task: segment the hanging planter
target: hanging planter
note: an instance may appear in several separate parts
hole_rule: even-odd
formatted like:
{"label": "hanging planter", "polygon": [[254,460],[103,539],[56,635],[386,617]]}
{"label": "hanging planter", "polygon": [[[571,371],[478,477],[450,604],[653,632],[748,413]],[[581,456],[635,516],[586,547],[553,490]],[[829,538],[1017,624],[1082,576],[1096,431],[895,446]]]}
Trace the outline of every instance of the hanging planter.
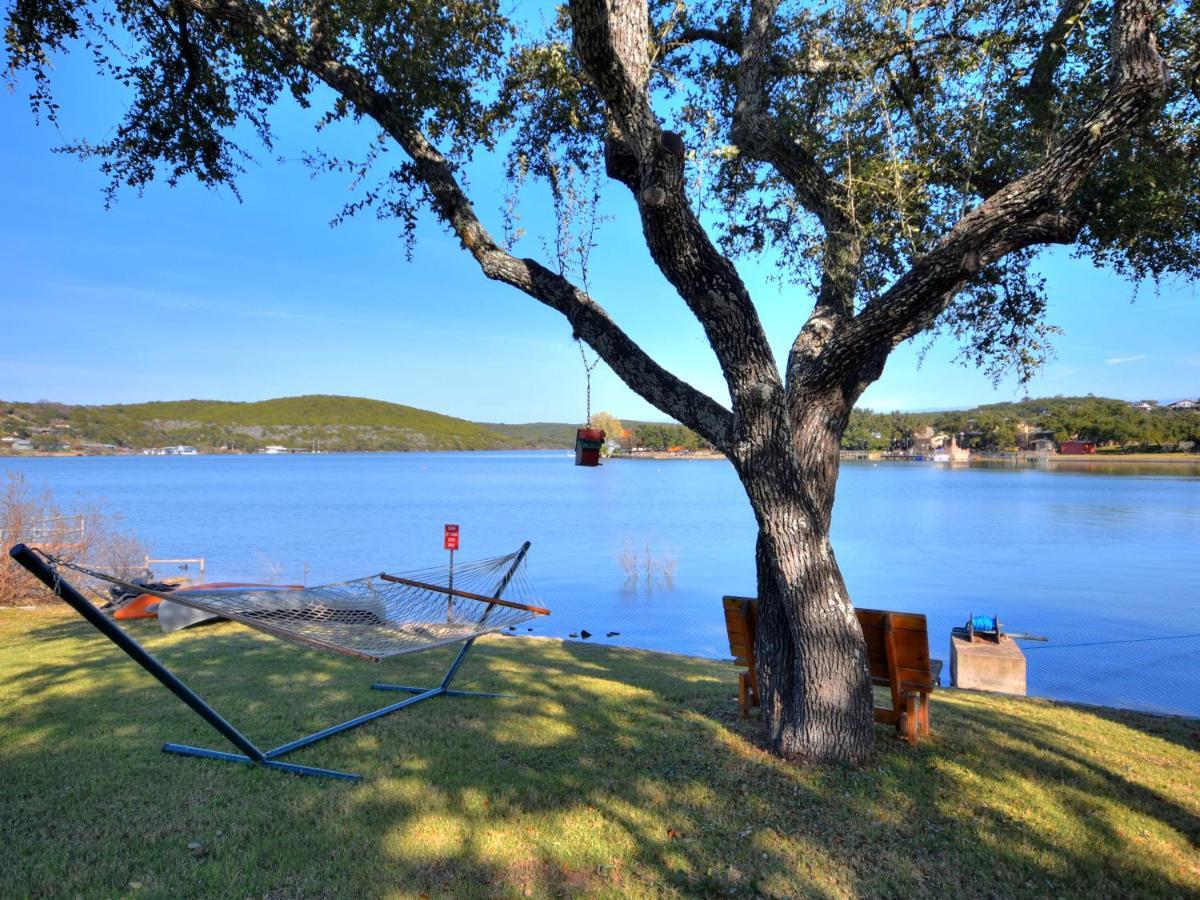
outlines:
{"label": "hanging planter", "polygon": [[586,427],[578,428],[575,449],[575,466],[600,466],[600,452],[605,440],[605,432],[601,429]]}
{"label": "hanging planter", "polygon": [[589,364],[582,340],[576,336],[584,368],[586,385],[586,408],[587,412],[586,425],[577,429],[575,452],[575,465],[593,467],[600,466],[600,453],[606,437],[604,429],[591,427],[591,374],[600,361],[599,355]]}

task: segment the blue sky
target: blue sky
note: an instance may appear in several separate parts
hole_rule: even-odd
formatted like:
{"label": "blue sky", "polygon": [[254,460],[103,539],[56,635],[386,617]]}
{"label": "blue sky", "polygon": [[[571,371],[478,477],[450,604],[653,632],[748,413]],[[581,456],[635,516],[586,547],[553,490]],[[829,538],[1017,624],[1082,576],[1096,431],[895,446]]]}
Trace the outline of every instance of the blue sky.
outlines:
{"label": "blue sky", "polygon": [[[312,392],[368,396],[484,421],[578,421],[584,416],[584,370],[564,319],[523,295],[485,279],[457,243],[426,217],[412,263],[406,261],[398,225],[364,216],[332,229],[328,222],[350,195],[345,176],[313,176],[298,160],[301,150],[315,146],[350,147],[368,132],[342,131],[315,137],[308,115],[292,108],[280,112],[280,163],[264,151],[240,183],[243,201],[187,183],[175,189],[156,183],[140,198],[127,192],[106,212],[96,165],[50,151],[66,139],[102,138],[119,114],[120,95],[87,75],[76,58],[61,66],[62,123],[36,127],[23,94],[0,93],[0,267],[0,305],[6,325],[0,367],[0,399],[101,403],[190,398],[253,400]],[[1058,252],[1044,259],[1053,321],[1066,331],[1056,339],[1057,355],[1029,389],[1032,395],[1086,394],[1167,400],[1200,396],[1200,297],[1191,283],[1142,291],[1134,304],[1130,284]],[[702,332],[648,258],[631,202],[614,190],[592,262],[592,291],[622,326],[664,365],[724,402],[724,385]],[[1014,398],[1020,393],[1011,381],[995,389],[983,375],[952,363],[953,346],[944,340],[918,365],[919,344],[901,347],[861,403],[874,408],[913,410],[959,407]],[[768,281],[762,267],[742,266],[781,357],[810,308],[806,296]],[[663,418],[601,365],[593,378],[593,406],[630,418]],[[500,233],[498,162],[482,160],[471,170],[477,210]],[[526,241],[520,252],[538,256],[536,241]],[[529,224],[544,221],[530,208]]]}

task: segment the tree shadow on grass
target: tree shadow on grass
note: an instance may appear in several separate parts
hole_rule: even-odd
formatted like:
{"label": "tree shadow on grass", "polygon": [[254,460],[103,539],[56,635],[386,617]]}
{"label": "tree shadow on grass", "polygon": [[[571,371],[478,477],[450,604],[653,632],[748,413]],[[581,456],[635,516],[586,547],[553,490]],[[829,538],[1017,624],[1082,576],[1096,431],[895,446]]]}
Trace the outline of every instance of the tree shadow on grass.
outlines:
{"label": "tree shadow on grass", "polygon": [[[145,892],[171,895],[450,894],[464,896],[683,894],[690,895],[918,895],[936,888],[971,895],[1107,892],[1178,895],[1196,887],[1198,876],[1172,864],[1195,834],[1197,810],[1160,783],[1135,780],[1111,757],[1077,741],[1093,723],[1108,734],[1145,737],[1123,725],[1073,710],[1072,727],[962,699],[934,702],[934,740],[911,749],[881,728],[875,762],[864,768],[801,769],[762,752],[759,722],[737,719],[733,668],[712,661],[538,639],[494,638],[479,642],[455,686],[514,694],[518,699],[436,698],[289,756],[294,762],[363,774],[360,784],[295,778],[263,769],[159,754],[164,740],[225,749],[222,739],[84,623],[61,618],[0,635],[4,718],[0,736],[0,783],[10,786],[0,807],[0,894]],[[457,649],[444,647],[376,666],[283,644],[230,624],[167,636],[151,621],[129,631],[260,746],[270,746],[400,698],[368,690],[371,681],[436,685]],[[1151,741],[1148,752],[1183,756],[1180,748]]]}
{"label": "tree shadow on grass", "polygon": [[1152,713],[1142,713],[1134,710],[1097,706],[1086,704],[1070,704],[1084,711],[1089,715],[1133,729],[1156,738],[1174,743],[1193,752],[1200,752],[1200,720],[1186,717]]}

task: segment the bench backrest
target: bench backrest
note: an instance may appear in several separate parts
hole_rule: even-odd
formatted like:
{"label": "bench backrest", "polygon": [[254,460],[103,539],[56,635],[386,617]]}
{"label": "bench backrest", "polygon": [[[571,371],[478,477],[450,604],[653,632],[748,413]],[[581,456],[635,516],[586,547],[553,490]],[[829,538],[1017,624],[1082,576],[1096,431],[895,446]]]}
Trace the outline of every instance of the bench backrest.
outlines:
{"label": "bench backrest", "polygon": [[907,687],[933,689],[934,683],[930,658],[927,619],[924,614],[866,609],[855,609],[866,643],[872,679],[878,682],[898,683]]}
{"label": "bench backrest", "polygon": [[[880,684],[931,689],[934,685],[929,649],[927,620],[923,614],[865,609],[855,609],[866,644],[872,680]],[[755,670],[754,646],[757,627],[757,598],[725,596],[723,602],[731,653],[736,664],[747,667],[752,674]]]}
{"label": "bench backrest", "polygon": [[757,628],[757,600],[750,598],[726,596],[723,601],[730,651],[736,664],[747,668],[754,678],[756,669],[754,651],[754,646]]}

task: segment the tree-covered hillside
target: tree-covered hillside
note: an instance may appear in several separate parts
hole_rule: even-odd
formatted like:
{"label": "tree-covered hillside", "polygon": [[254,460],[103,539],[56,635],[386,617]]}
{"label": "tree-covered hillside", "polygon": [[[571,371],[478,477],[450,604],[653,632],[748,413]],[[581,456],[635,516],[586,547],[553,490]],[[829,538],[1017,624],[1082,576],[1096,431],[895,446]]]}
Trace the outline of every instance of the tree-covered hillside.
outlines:
{"label": "tree-covered hillside", "polygon": [[0,402],[0,432],[45,443],[52,440],[69,445],[92,443],[135,449],[188,443],[203,449],[251,451],[272,444],[303,449],[319,448],[328,451],[501,449],[521,445],[517,440],[472,422],[406,406],[361,398],[320,395],[310,395],[246,403],[198,400],[98,406],[70,406],[62,404]]}
{"label": "tree-covered hillside", "polygon": [[1107,398],[1062,396],[982,405],[969,410],[911,413],[888,413],[854,409],[843,440],[844,449],[884,449],[911,439],[914,433],[928,427],[937,432],[959,436],[962,443],[975,449],[1011,450],[1037,434],[1060,442],[1076,438],[1127,451],[1158,452],[1200,448],[1200,410],[1178,410],[1156,405],[1149,409],[1140,409],[1126,401]]}
{"label": "tree-covered hillside", "polygon": [[570,448],[574,446],[577,425],[566,423],[537,422],[520,424],[500,423],[480,423],[482,427],[511,439],[519,446],[530,449],[547,449]]}
{"label": "tree-covered hillside", "polygon": [[[403,405],[361,398],[319,394],[254,402],[234,402],[195,400],[96,406],[75,406],[45,401],[26,403],[0,401],[0,436],[29,440],[35,450],[98,450],[97,444],[135,450],[186,443],[202,450],[251,451],[273,444],[302,450],[359,451],[515,449],[572,448],[576,424],[544,422],[519,424],[477,423]],[[1138,409],[1126,401],[1088,396],[1043,398],[983,405],[967,410],[909,413],[854,409],[842,443],[846,450],[886,449],[903,444],[924,428],[959,436],[961,443],[976,449],[1010,450],[1035,434],[1060,442],[1073,438],[1096,441],[1103,446],[1147,452],[1200,448],[1200,410]],[[694,433],[677,424],[625,420],[624,439],[609,435],[623,446],[659,449],[680,446],[693,449],[704,444]]]}

